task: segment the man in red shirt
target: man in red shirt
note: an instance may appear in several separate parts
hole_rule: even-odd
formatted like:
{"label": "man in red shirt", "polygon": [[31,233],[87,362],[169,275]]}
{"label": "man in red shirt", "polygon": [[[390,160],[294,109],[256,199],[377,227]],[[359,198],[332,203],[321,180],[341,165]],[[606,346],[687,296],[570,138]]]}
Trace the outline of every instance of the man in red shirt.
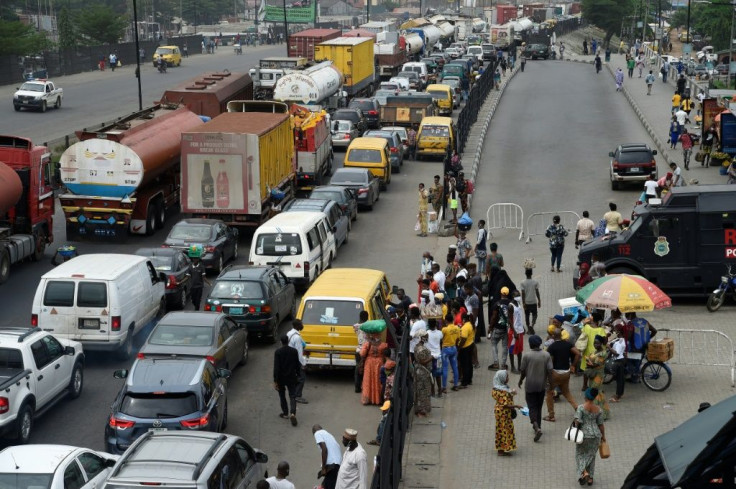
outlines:
{"label": "man in red shirt", "polygon": [[693,143],[691,135],[687,131],[687,130],[683,125],[683,131],[680,137],[680,140],[682,144],[684,164],[685,169],[689,171],[689,166],[690,156],[692,151]]}

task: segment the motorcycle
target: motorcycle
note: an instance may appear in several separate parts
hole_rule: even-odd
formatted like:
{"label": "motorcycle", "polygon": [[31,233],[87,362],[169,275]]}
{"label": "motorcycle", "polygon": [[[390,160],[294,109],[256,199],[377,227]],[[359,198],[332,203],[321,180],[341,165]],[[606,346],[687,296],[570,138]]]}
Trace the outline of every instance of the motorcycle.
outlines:
{"label": "motorcycle", "polygon": [[236,55],[242,55],[242,48],[241,44],[234,44],[234,51]]}
{"label": "motorcycle", "polygon": [[729,294],[736,300],[736,275],[732,271],[732,267],[727,264],[727,276],[722,276],[721,281],[717,289],[712,292],[709,297],[706,304],[708,311],[715,312],[725,303],[726,295]]}
{"label": "motorcycle", "polygon": [[165,62],[159,62],[158,67],[158,72],[160,73],[164,73],[164,75],[167,71],[167,63]]}

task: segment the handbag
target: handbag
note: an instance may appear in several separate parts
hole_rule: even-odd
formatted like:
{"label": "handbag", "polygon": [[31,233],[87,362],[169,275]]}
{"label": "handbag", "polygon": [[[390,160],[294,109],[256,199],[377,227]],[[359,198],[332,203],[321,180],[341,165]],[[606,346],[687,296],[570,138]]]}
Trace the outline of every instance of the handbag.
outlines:
{"label": "handbag", "polygon": [[575,343],[575,348],[582,353],[586,349],[588,344],[588,340],[587,333],[581,333]]}
{"label": "handbag", "polygon": [[573,441],[577,444],[582,444],[584,439],[584,435],[582,431],[579,427],[575,426],[575,422],[574,419],[569,428],[565,431],[564,438],[569,441]]}
{"label": "handbag", "polygon": [[601,459],[608,459],[610,456],[610,448],[607,442],[608,441],[601,441],[600,445],[599,446],[599,452]]}

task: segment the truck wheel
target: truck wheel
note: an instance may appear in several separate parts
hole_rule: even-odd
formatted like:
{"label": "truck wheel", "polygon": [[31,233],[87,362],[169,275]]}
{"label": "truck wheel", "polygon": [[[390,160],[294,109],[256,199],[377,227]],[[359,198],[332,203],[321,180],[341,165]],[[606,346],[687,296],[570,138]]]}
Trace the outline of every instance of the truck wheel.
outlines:
{"label": "truck wheel", "polygon": [[15,437],[19,445],[20,444],[27,444],[29,443],[33,425],[33,409],[30,404],[26,403],[20,407],[16,421],[16,430]]}
{"label": "truck wheel", "polygon": [[36,242],[36,247],[32,257],[33,261],[38,261],[42,259],[44,255],[46,245],[45,234],[43,231],[39,231],[35,236]]}
{"label": "truck wheel", "polygon": [[21,110],[21,106],[17,105],[14,105],[14,109],[17,113],[18,112]]}
{"label": "truck wheel", "polygon": [[44,114],[47,110],[47,102],[45,101],[43,101],[41,107],[41,112],[44,112]]}
{"label": "truck wheel", "polygon": [[8,280],[10,267],[10,258],[7,249],[2,249],[0,252],[0,284],[4,283]]}
{"label": "truck wheel", "polygon": [[54,106],[55,109],[60,109],[62,104],[62,98],[60,97],[58,97]]}
{"label": "truck wheel", "polygon": [[155,205],[150,203],[147,209],[146,220],[146,228],[145,235],[149,236],[153,235],[156,230],[157,217],[155,211]]}
{"label": "truck wheel", "polygon": [[81,395],[83,388],[83,368],[81,362],[77,361],[74,366],[71,377],[68,390],[69,390],[69,395],[71,399],[77,399]]}
{"label": "truck wheel", "polygon": [[182,310],[184,310],[186,306],[187,302],[187,295],[186,288],[182,288],[179,299],[178,308]]}
{"label": "truck wheel", "polygon": [[166,210],[163,201],[159,200],[155,205],[156,225],[157,229],[162,229],[164,226],[166,218]]}
{"label": "truck wheel", "polygon": [[222,254],[219,257],[216,272],[217,270],[218,275],[221,274],[224,268],[224,262]]}
{"label": "truck wheel", "polygon": [[133,333],[133,328],[130,328],[126,337],[125,341],[117,351],[117,356],[119,360],[127,361],[132,357],[133,347],[132,343]]}

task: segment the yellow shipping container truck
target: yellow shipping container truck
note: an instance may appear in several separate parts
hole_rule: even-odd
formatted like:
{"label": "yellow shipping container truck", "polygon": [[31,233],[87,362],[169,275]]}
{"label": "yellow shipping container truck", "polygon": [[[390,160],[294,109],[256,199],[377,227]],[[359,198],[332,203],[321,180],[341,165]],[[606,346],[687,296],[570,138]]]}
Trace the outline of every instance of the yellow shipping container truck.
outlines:
{"label": "yellow shipping container truck", "polygon": [[295,178],[294,139],[288,105],[277,102],[234,101],[227,104],[229,111],[196,128],[183,133],[181,137],[181,162],[182,212],[189,213],[196,217],[208,217],[220,219],[230,225],[257,226],[269,218],[272,207],[279,203],[283,204],[295,195]]}
{"label": "yellow shipping container truck", "polygon": [[374,39],[369,37],[339,37],[322,43],[315,46],[315,61],[331,60],[337,69],[343,73],[344,77],[343,89],[349,97],[354,97],[372,94],[376,80],[374,57]]}

